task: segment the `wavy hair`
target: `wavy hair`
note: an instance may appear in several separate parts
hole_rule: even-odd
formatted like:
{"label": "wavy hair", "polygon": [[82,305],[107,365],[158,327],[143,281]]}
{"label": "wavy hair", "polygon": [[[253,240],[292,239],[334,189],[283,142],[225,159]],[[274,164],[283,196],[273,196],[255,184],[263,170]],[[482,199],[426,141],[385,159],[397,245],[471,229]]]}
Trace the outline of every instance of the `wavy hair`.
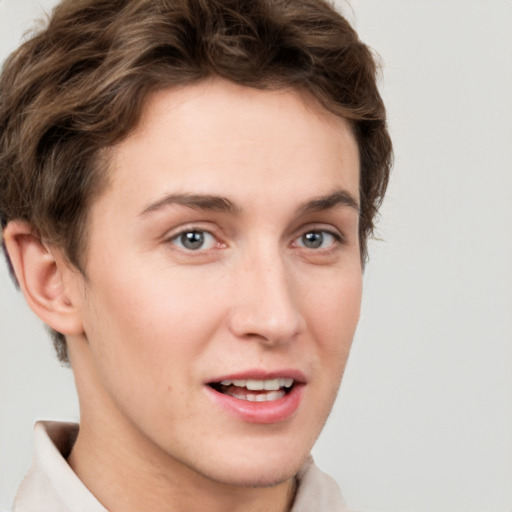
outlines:
{"label": "wavy hair", "polygon": [[[151,92],[173,86],[190,84],[212,76],[219,76],[241,85],[264,89],[294,88],[308,93],[327,109],[349,121],[357,141],[360,155],[360,214],[359,231],[361,258],[367,260],[367,239],[374,231],[374,220],[387,186],[392,156],[392,147],[386,124],[386,112],[376,84],[377,67],[372,53],[342,16],[325,0],[64,0],[55,9],[46,26],[11,55],[5,64],[0,79],[0,219],[2,230],[10,220],[25,220],[42,239],[61,248],[70,262],[83,272],[88,208],[108,182],[108,163],[100,157],[102,149],[118,143],[137,126],[146,99]],[[59,359],[68,363],[66,341],[62,334],[51,331]]]}

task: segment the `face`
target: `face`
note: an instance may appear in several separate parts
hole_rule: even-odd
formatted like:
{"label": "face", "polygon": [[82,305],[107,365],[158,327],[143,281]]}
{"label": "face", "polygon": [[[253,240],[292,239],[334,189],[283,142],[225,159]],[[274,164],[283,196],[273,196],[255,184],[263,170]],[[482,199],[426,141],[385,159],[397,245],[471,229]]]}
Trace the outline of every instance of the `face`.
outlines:
{"label": "face", "polygon": [[160,92],[151,97],[139,128],[110,152],[112,179],[108,188],[91,207],[86,272],[81,288],[79,311],[84,332],[69,342],[82,408],[82,429],[101,421],[114,427],[117,439],[131,454],[149,450],[176,470],[188,471],[214,481],[239,485],[269,485],[288,479],[296,473],[320,432],[334,402],[359,316],[362,275],[358,235],[359,160],[356,142],[347,124],[292,91],[258,91],[216,79],[193,86]]}

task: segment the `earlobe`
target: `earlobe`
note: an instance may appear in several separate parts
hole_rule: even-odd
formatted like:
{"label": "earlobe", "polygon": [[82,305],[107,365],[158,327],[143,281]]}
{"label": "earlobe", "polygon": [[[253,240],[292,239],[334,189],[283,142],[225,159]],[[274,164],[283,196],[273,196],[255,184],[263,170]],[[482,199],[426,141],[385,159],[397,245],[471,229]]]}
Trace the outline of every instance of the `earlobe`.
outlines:
{"label": "earlobe", "polygon": [[74,335],[82,333],[83,329],[77,305],[73,303],[70,277],[73,272],[57,249],[53,249],[44,243],[28,223],[20,221],[11,221],[4,230],[4,241],[21,289],[29,306],[42,321],[55,330],[65,335]]}

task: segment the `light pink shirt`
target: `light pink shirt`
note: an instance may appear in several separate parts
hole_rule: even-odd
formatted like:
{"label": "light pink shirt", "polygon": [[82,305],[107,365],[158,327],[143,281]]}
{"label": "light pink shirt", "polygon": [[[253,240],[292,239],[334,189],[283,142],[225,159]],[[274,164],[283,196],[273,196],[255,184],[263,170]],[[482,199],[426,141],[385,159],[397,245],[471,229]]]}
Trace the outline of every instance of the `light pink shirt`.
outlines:
{"label": "light pink shirt", "polygon": [[[20,486],[15,500],[13,512],[108,512],[82,483],[67,463],[65,457],[69,454],[78,432],[78,424],[51,422],[38,422],[35,426],[35,445],[32,465]],[[295,501],[291,512],[350,512],[346,505],[334,480],[319,469],[313,462],[312,458],[309,458],[298,473],[298,488]]]}

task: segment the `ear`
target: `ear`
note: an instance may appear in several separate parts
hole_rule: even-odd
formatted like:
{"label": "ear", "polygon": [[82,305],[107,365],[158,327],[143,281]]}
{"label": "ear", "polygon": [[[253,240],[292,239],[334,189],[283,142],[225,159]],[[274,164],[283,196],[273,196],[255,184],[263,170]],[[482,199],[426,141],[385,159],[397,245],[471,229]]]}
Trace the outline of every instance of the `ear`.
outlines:
{"label": "ear", "polygon": [[65,335],[76,335],[84,332],[78,309],[71,297],[77,297],[78,272],[72,269],[58,249],[50,247],[43,242],[28,223],[20,221],[11,221],[4,230],[4,242],[21,289],[29,306],[42,321],[55,330]]}

